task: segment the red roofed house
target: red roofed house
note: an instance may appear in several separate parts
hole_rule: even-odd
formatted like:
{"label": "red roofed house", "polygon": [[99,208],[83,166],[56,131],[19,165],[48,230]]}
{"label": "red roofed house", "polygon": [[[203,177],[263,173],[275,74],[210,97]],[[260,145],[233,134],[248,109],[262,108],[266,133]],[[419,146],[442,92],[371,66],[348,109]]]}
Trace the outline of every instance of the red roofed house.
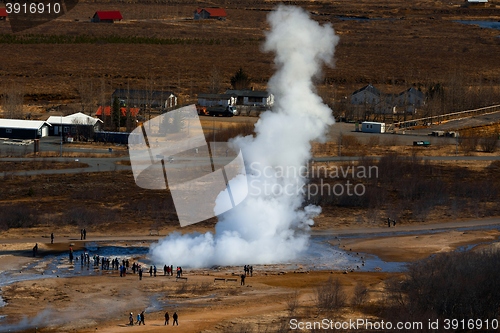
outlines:
{"label": "red roofed house", "polygon": [[[130,108],[130,114],[132,117],[136,117],[137,116],[139,112],[139,108]],[[109,106],[105,106],[104,108],[104,113],[107,117],[111,116],[111,107]],[[102,109],[103,109],[100,105],[95,115],[100,118],[102,119],[102,115],[103,113]],[[123,107],[121,109],[120,107],[121,115],[122,117],[126,117],[127,113],[127,108]]]}
{"label": "red roofed house", "polygon": [[2,20],[6,20],[7,16],[7,13],[6,8],[0,8],[0,21]]}
{"label": "red roofed house", "polygon": [[98,23],[102,22],[107,23],[113,23],[116,21],[121,21],[123,18],[120,12],[118,11],[97,11],[92,18],[91,22]]}
{"label": "red roofed house", "polygon": [[224,8],[199,8],[194,11],[194,19],[215,19],[224,20],[227,18],[227,14]]}

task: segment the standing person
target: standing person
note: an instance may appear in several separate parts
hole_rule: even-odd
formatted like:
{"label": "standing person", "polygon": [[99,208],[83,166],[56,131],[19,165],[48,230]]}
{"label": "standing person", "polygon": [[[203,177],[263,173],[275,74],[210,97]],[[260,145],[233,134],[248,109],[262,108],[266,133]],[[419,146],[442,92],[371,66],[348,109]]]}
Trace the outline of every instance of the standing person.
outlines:
{"label": "standing person", "polygon": [[86,230],[84,227],[83,232],[83,239],[86,240]]}
{"label": "standing person", "polygon": [[154,270],[153,268],[154,276],[155,278],[157,274],[157,268],[155,264],[154,266]]}
{"label": "standing person", "polygon": [[36,257],[38,250],[38,245],[37,242],[33,248],[33,257]]}
{"label": "standing person", "polygon": [[396,220],[391,221],[393,222],[393,226],[394,228],[396,224]]}
{"label": "standing person", "polygon": [[167,265],[164,265],[164,269],[163,267],[164,272],[164,276],[166,276],[167,272]]}
{"label": "standing person", "polygon": [[129,316],[129,325],[132,326],[134,325],[134,321],[133,314],[132,311]]}
{"label": "standing person", "polygon": [[142,280],[143,271],[141,267],[139,266],[138,272],[139,274],[139,280]]}
{"label": "standing person", "polygon": [[390,229],[391,223],[391,222],[390,218],[387,219],[388,226]]}
{"label": "standing person", "polygon": [[173,276],[173,265],[171,265],[170,268],[170,275]]}
{"label": "standing person", "polygon": [[173,325],[172,323],[173,327],[176,323],[178,327],[179,324],[178,323],[178,316],[176,312],[174,312],[173,317]]}
{"label": "standing person", "polygon": [[141,318],[139,312],[137,315],[137,319],[136,324],[140,325],[141,321]]}
{"label": "standing person", "polygon": [[165,325],[168,325],[169,323],[169,317],[170,319],[168,312],[166,312],[164,316],[165,318]]}
{"label": "standing person", "polygon": [[81,240],[83,240],[83,229],[81,229]]}
{"label": "standing person", "polygon": [[150,267],[149,270],[150,278],[152,275],[153,269],[151,265]]}
{"label": "standing person", "polygon": [[245,279],[246,275],[244,274],[242,274],[241,277],[240,285],[245,285]]}
{"label": "standing person", "polygon": [[250,276],[253,276],[253,266],[250,266],[249,271],[250,269]]}
{"label": "standing person", "polygon": [[141,322],[144,326],[145,325],[145,321],[144,312],[143,310],[140,315]]}
{"label": "standing person", "polygon": [[55,234],[51,233],[51,244],[53,244],[54,240],[54,235]]}

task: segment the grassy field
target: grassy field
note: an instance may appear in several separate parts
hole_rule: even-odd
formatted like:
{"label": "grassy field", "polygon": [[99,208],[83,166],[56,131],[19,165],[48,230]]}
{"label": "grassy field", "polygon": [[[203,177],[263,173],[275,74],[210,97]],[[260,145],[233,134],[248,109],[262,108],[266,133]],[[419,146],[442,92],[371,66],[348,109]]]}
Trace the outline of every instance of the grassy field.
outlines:
{"label": "grassy field", "polygon": [[[241,67],[249,74],[255,88],[264,88],[273,71],[272,54],[261,53],[261,47],[267,28],[266,15],[278,2],[264,1],[242,2],[216,2],[209,5],[227,7],[228,17],[227,21],[196,21],[192,19],[193,10],[202,4],[186,1],[159,3],[80,2],[72,11],[56,20],[12,36],[7,22],[0,23],[0,93],[14,83],[22,86],[28,99],[35,104],[45,104],[78,101],[81,96],[82,85],[91,85],[96,96],[108,95],[113,89],[121,87],[167,89],[180,94],[184,103],[194,99],[197,93],[208,91],[210,75],[214,68],[222,73],[224,88],[230,88],[229,78]],[[454,20],[500,20],[500,10],[493,2],[489,8],[461,8],[461,1],[420,1],[409,6],[405,1],[387,1],[331,2],[316,2],[296,1],[292,3],[308,9],[320,23],[331,23],[341,40],[335,55],[335,68],[327,68],[319,85],[324,85],[329,93],[338,98],[368,83],[376,84],[387,92],[398,92],[413,84],[425,86],[437,82],[453,82],[465,85],[483,84],[497,86],[500,80],[500,69],[497,56],[500,50],[500,38],[497,30],[455,23]],[[116,10],[122,11],[124,21],[114,24],[93,24],[88,21],[96,10]]]}

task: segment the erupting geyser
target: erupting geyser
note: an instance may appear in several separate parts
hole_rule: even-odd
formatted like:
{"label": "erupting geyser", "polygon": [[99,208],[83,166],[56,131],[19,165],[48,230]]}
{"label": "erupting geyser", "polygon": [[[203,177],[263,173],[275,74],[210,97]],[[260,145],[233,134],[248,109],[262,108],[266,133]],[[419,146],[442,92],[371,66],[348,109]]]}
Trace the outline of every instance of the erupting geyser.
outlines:
{"label": "erupting geyser", "polygon": [[301,8],[290,6],[280,6],[267,17],[271,28],[267,35],[263,50],[274,52],[277,71],[269,81],[268,89],[275,97],[274,110],[263,113],[255,126],[256,137],[238,137],[231,142],[243,152],[247,171],[247,178],[237,177],[230,181],[231,191],[238,191],[242,182],[247,182],[249,191],[247,198],[235,208],[220,216],[214,234],[208,232],[204,234],[186,234],[174,233],[152,245],[150,251],[153,261],[189,267],[208,267],[214,265],[266,264],[290,261],[306,248],[309,239],[308,230],[313,223],[312,218],[321,212],[321,208],[311,205],[303,207],[304,196],[303,189],[307,181],[300,172],[311,156],[311,141],[323,139],[327,127],[334,123],[331,111],[316,94],[312,79],[320,75],[323,64],[331,64],[338,39],[330,25],[321,26]]}

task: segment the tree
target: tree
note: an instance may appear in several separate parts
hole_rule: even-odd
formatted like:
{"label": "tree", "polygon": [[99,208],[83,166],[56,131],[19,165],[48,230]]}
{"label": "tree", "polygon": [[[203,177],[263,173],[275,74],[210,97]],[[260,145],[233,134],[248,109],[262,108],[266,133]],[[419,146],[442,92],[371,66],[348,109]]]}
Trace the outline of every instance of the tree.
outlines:
{"label": "tree", "polygon": [[222,85],[222,76],[219,70],[214,66],[209,77],[209,93],[217,94],[220,93]]}
{"label": "tree", "polygon": [[96,111],[94,110],[96,102],[96,94],[94,90],[92,78],[84,79],[83,76],[80,80],[78,88],[78,92],[80,96],[81,112],[89,115]]}
{"label": "tree", "polygon": [[240,68],[237,72],[236,72],[234,76],[232,76],[230,80],[232,88],[234,89],[241,90],[248,89],[250,86],[250,81],[249,76],[245,73],[241,67]]}
{"label": "tree", "polygon": [[112,112],[112,123],[114,126],[114,127],[119,129],[120,125],[120,115],[121,117],[120,111],[121,113],[120,106],[120,102],[118,98],[116,96],[113,101]]}
{"label": "tree", "polygon": [[14,119],[15,118],[22,118],[22,113],[24,97],[24,92],[21,86],[16,84],[12,84],[4,93],[3,103],[3,107],[8,118]]}

